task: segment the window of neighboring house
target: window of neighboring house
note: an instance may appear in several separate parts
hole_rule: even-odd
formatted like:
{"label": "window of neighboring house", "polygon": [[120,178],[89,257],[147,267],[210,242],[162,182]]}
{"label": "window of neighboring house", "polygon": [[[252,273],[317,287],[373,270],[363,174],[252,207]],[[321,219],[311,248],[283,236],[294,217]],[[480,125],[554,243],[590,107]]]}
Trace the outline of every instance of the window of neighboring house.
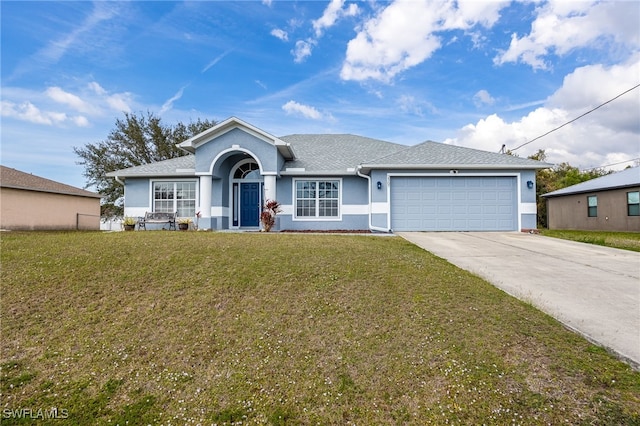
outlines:
{"label": "window of neighboring house", "polygon": [[627,192],[627,200],[628,216],[640,216],[640,191],[633,192]]}
{"label": "window of neighboring house", "polygon": [[595,196],[588,196],[588,217],[597,217],[597,196],[593,195]]}
{"label": "window of neighboring house", "polygon": [[176,182],[154,182],[153,187],[153,208],[154,212],[163,212],[170,213],[177,212],[177,217],[191,217],[195,216],[196,211],[196,182],[192,181],[180,181]]}
{"label": "window of neighboring house", "polygon": [[319,219],[338,219],[340,215],[339,207],[340,203],[340,180],[295,180],[295,218],[304,219],[316,218]]}

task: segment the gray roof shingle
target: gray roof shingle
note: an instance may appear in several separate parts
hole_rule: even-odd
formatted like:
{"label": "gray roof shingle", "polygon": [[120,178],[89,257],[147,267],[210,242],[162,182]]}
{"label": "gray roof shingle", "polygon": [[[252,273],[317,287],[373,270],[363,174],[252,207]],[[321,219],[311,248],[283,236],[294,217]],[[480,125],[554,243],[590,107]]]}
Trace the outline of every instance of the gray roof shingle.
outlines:
{"label": "gray roof shingle", "polygon": [[495,153],[474,149],[430,141],[426,141],[420,144],[409,147],[386,156],[365,163],[365,168],[384,167],[404,167],[408,166],[429,168],[436,167],[456,168],[460,167],[495,168],[531,168],[538,169],[552,166],[535,160],[503,154]]}
{"label": "gray roof shingle", "polygon": [[[283,174],[317,173],[328,174],[352,174],[361,164],[365,172],[373,168],[490,168],[505,169],[510,168],[541,169],[552,165],[528,159],[428,141],[414,146],[410,146],[349,134],[292,134],[278,139],[290,145],[296,157],[285,162]],[[108,177],[194,176],[195,158],[192,154],[176,158],[108,173]]]}
{"label": "gray roof shingle", "polygon": [[344,173],[349,169],[354,169],[365,160],[387,155],[407,147],[403,145],[355,135],[345,134],[296,134],[280,137],[281,140],[291,145],[296,155],[295,160],[285,162],[285,168],[303,168],[308,172],[325,172]]}
{"label": "gray roof shingle", "polygon": [[157,176],[194,176],[195,172],[195,156],[190,154],[179,157],[128,168],[107,173],[106,176],[111,177],[134,177]]}
{"label": "gray roof shingle", "polygon": [[594,179],[541,195],[544,197],[552,197],[566,195],[589,192],[593,192],[627,187],[636,186],[640,186],[640,167],[633,167],[635,168],[630,168]]}
{"label": "gray roof shingle", "polygon": [[96,198],[101,198],[101,195],[96,193],[58,182],[37,176],[4,166],[0,166],[0,187],[5,188],[17,189],[60,194]]}

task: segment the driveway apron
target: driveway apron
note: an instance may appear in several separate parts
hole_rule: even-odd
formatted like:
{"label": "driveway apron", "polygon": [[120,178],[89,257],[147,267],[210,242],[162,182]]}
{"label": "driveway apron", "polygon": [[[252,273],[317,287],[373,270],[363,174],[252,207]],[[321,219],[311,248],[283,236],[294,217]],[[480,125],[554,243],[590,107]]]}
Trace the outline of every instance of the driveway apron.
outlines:
{"label": "driveway apron", "polygon": [[522,233],[484,233],[464,232],[458,233],[406,232],[398,235],[459,267],[480,276],[509,294],[535,306],[592,341],[612,351],[638,369],[640,368],[640,253]]}

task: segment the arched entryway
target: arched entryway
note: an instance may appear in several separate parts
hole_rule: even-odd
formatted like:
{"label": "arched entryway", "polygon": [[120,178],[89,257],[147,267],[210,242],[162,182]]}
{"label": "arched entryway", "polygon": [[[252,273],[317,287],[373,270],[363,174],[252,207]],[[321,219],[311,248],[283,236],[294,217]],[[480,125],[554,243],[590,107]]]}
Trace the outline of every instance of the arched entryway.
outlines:
{"label": "arched entryway", "polygon": [[259,227],[260,223],[260,214],[263,196],[263,178],[261,174],[259,165],[253,158],[240,160],[232,169],[230,174],[231,194],[231,226],[235,228],[248,228]]}

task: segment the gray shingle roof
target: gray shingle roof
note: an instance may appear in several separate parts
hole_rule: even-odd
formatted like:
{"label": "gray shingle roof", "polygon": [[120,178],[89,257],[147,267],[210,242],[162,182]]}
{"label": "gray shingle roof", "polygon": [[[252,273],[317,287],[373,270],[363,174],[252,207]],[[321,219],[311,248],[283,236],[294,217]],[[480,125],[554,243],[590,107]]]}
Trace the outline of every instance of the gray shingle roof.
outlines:
{"label": "gray shingle roof", "polygon": [[552,166],[552,165],[533,160],[504,154],[495,153],[430,141],[426,141],[420,144],[409,147],[386,156],[364,163],[364,168],[373,168],[388,167],[392,168],[405,167],[418,167],[430,168],[434,167],[459,168],[467,167],[488,168],[531,168],[538,169]]}
{"label": "gray shingle roof", "polygon": [[281,140],[291,145],[296,156],[295,160],[285,162],[285,173],[287,168],[303,168],[308,172],[327,172],[344,173],[349,169],[354,169],[365,160],[372,159],[390,154],[407,147],[403,145],[355,135],[345,134],[296,134],[280,137]]}
{"label": "gray shingle roof", "polygon": [[109,177],[134,177],[157,176],[195,176],[195,155],[186,155],[175,158],[132,167],[112,172],[105,174]]}
{"label": "gray shingle roof", "polygon": [[544,197],[552,197],[566,195],[589,192],[593,192],[635,186],[640,186],[640,167],[632,167],[619,172],[607,175],[571,186],[542,195]]}
{"label": "gray shingle roof", "polygon": [[4,166],[0,166],[0,187],[50,193],[96,198],[101,198],[101,195],[96,193],[58,182],[37,176]]}
{"label": "gray shingle roof", "polygon": [[[278,138],[283,142],[289,144],[295,154],[295,159],[286,161],[282,173],[298,174],[302,173],[347,174],[355,173],[356,168],[362,164],[365,172],[373,168],[480,168],[503,169],[513,168],[538,169],[552,165],[528,159],[428,141],[414,146],[410,146],[349,134],[294,134]],[[192,154],[174,159],[143,165],[109,173],[108,177],[194,176],[195,158]]]}

